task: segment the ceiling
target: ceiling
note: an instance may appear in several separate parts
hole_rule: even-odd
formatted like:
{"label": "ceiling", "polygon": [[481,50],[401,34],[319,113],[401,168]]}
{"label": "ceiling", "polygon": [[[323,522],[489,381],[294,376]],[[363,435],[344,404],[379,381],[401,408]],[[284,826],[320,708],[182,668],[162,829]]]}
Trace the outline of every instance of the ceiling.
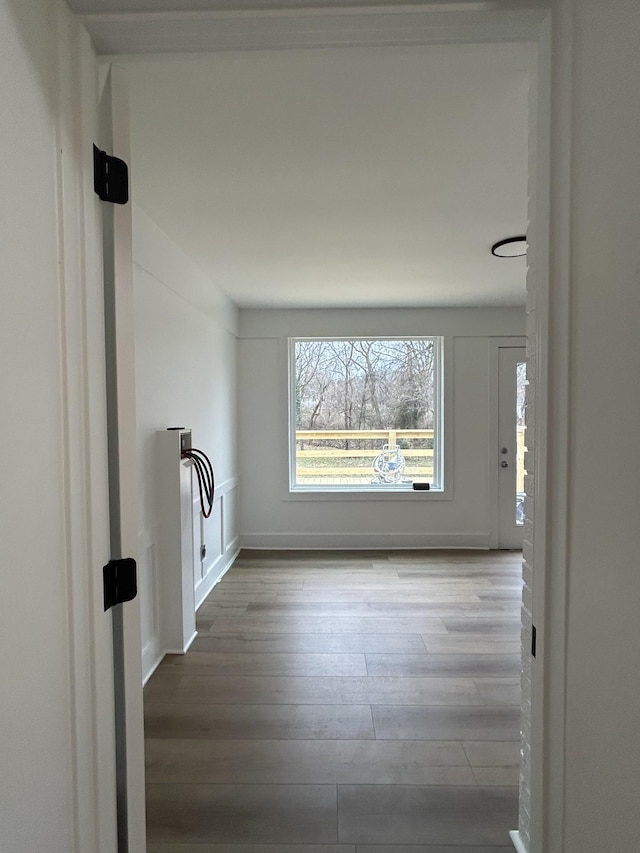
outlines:
{"label": "ceiling", "polygon": [[305,48],[330,46],[415,45],[463,43],[490,43],[537,40],[551,0],[418,0],[408,4],[389,0],[228,0],[69,0],[69,5],[78,13],[91,35],[99,54],[140,54]]}
{"label": "ceiling", "polygon": [[132,125],[132,182],[134,199],[238,305],[280,307],[516,305],[525,303],[525,259],[496,260],[488,251],[495,240],[526,231],[528,48],[520,43],[225,53],[192,56],[118,59],[129,69]]}
{"label": "ceiling", "polygon": [[161,11],[225,11],[291,9],[324,9],[328,8],[341,9],[372,7],[389,7],[394,6],[436,8],[447,7],[457,7],[476,8],[499,7],[503,9],[537,9],[544,8],[549,4],[535,0],[494,0],[490,3],[485,0],[467,0],[463,3],[458,0],[412,0],[405,4],[394,4],[393,0],[66,0],[74,11],[86,14],[156,12]]}

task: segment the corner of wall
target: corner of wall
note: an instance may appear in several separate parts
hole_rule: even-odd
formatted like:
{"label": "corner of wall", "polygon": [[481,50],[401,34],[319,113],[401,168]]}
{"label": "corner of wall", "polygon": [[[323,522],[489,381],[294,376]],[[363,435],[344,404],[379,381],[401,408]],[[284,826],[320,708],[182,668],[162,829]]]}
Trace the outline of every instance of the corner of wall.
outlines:
{"label": "corner of wall", "polygon": [[162,628],[168,617],[161,592],[165,555],[161,532],[159,456],[156,438],[169,426],[181,425],[193,430],[194,444],[209,454],[221,481],[216,482],[214,506],[211,516],[204,520],[197,499],[197,487],[192,487],[188,515],[193,602],[198,606],[232,563],[238,551],[239,536],[236,377],[238,309],[140,206],[134,207],[134,276],[136,295],[136,361],[137,421],[140,467],[140,578],[145,678],[149,676],[167,651],[180,652],[187,641],[183,637],[176,648],[175,635],[169,650]]}

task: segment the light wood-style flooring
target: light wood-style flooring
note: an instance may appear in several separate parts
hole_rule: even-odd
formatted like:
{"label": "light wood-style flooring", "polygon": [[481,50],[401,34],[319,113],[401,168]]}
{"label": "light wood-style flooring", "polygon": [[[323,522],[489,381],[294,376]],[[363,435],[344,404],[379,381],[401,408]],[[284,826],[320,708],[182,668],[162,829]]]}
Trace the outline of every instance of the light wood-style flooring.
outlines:
{"label": "light wood-style flooring", "polygon": [[511,849],[508,831],[517,827],[519,742],[521,554],[513,552],[442,551],[338,552],[243,552],[198,612],[198,637],[186,656],[167,656],[145,688],[148,853],[504,853]]}

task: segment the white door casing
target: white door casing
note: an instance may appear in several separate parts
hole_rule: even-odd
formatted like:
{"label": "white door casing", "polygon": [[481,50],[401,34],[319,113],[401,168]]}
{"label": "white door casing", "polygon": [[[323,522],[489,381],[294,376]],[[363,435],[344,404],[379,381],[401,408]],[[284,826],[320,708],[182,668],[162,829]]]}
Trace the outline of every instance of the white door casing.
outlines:
{"label": "white door casing", "polygon": [[[69,663],[69,704],[71,740],[68,753],[71,793],[68,852],[95,853],[114,849],[116,841],[116,814],[113,700],[112,619],[103,609],[102,568],[109,555],[108,530],[103,296],[102,287],[102,243],[100,203],[94,193],[92,143],[98,131],[97,76],[96,57],[88,35],[74,20],[62,4],[52,11],[58,55],[58,96],[55,135],[58,275],[59,295],[61,405],[64,442],[59,451],[65,489],[59,499],[64,509],[67,612]],[[21,829],[30,845],[37,844],[38,823],[48,820],[46,805],[33,798],[33,789],[26,801],[33,817],[33,826]],[[45,696],[51,717],[60,712],[31,671],[39,699]],[[54,829],[49,826],[48,850],[58,850]],[[26,851],[14,837],[7,849]],[[61,770],[48,756],[50,774]],[[16,780],[8,773],[7,784],[15,787]],[[62,778],[55,781],[63,790],[67,780]],[[30,764],[23,750],[22,763]]]}
{"label": "white door casing", "polygon": [[[131,204],[119,205],[103,203],[103,211],[106,360],[107,376],[107,410],[109,457],[109,493],[111,536],[111,558],[136,557],[138,538],[134,334]],[[140,608],[138,599],[113,607],[115,704],[117,773],[118,853],[144,853],[146,848],[144,770],[144,744]],[[123,69],[111,66],[107,72],[100,98],[101,147],[109,153],[130,163],[127,77]]]}

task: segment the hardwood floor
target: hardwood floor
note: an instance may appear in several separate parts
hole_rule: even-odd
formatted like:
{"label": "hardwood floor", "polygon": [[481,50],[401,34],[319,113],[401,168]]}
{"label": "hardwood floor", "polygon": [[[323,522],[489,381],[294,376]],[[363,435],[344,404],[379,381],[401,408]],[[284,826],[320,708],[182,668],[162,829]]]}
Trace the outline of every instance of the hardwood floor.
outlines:
{"label": "hardwood floor", "polygon": [[511,847],[507,831],[517,827],[519,736],[521,554],[512,552],[432,551],[400,552],[249,552],[244,551],[198,612],[198,636],[187,656],[167,656],[145,688],[148,853],[506,853]]}

